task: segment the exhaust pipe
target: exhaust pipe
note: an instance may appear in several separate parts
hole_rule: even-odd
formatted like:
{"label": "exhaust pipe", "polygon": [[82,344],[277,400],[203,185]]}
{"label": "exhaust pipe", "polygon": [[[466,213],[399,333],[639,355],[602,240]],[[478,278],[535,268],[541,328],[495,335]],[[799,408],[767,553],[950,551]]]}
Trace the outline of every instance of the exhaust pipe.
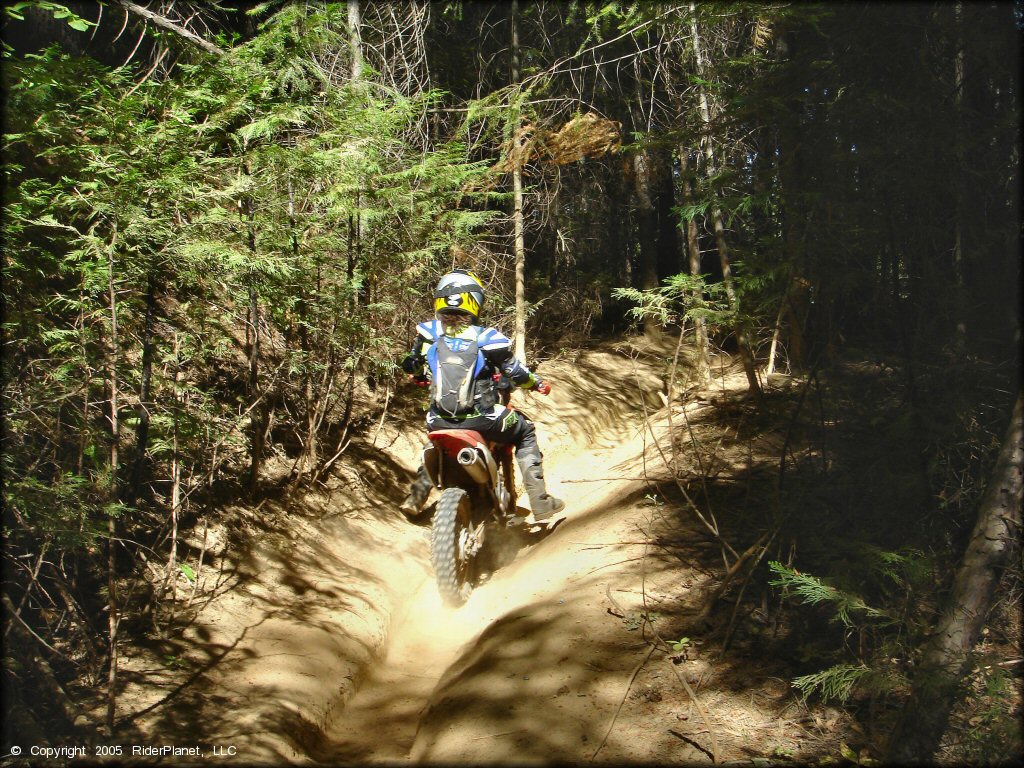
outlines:
{"label": "exhaust pipe", "polygon": [[487,465],[479,453],[474,449],[468,446],[461,449],[457,455],[457,461],[466,471],[474,481],[483,484],[487,484],[490,479]]}

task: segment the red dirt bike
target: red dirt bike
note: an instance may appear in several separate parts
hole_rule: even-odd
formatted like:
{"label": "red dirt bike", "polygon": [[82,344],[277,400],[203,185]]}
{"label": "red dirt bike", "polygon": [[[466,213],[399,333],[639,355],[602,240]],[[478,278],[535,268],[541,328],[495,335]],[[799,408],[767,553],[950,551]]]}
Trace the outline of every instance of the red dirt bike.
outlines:
{"label": "red dirt bike", "polygon": [[431,431],[428,435],[429,443],[423,450],[423,463],[434,485],[442,491],[433,516],[430,545],[432,563],[441,595],[447,604],[459,605],[465,601],[482,575],[495,569],[492,565],[493,557],[486,557],[485,546],[509,530],[535,538],[543,537],[565,518],[557,516],[543,523],[529,523],[525,510],[517,508],[513,472],[513,445],[489,443],[476,431],[460,429]]}

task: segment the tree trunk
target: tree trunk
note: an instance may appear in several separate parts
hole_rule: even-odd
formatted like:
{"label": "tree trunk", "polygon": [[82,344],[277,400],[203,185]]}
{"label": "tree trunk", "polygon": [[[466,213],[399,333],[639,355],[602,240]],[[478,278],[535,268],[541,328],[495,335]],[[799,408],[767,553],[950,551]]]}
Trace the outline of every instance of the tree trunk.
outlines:
{"label": "tree trunk", "polygon": [[[955,282],[953,353],[961,359],[967,350],[966,308],[964,299],[965,289],[963,254],[963,192],[960,184],[953,183],[954,198],[953,267]],[[956,36],[956,48],[954,56],[954,103],[956,134],[954,145],[955,173],[960,174],[964,169],[963,144],[964,46],[962,30],[962,2],[958,0],[954,5]]]}
{"label": "tree trunk", "polygon": [[627,205],[623,203],[629,200],[625,180],[625,168],[614,170],[606,175],[608,194],[608,215],[603,224],[605,236],[602,240],[602,246],[617,281],[622,285],[633,285],[633,269],[626,242],[626,232],[628,217]]}
{"label": "tree trunk", "polygon": [[[706,326],[705,318],[698,316],[693,319],[695,331],[696,355],[695,368],[697,381],[701,387],[710,382],[710,364],[709,343]],[[685,224],[685,239],[690,275],[695,278],[701,277],[701,257],[697,224],[692,216]],[[685,146],[679,146],[683,204],[693,204],[693,187],[688,175],[689,163],[689,152]],[[699,289],[694,288],[692,299],[695,306],[703,304],[703,297]]]}
{"label": "tree trunk", "polygon": [[[108,280],[110,319],[109,367],[108,378],[110,397],[110,425],[111,435],[110,458],[110,502],[115,505],[119,499],[118,475],[119,455],[119,413],[117,368],[118,354],[118,336],[117,305],[114,263],[114,248],[117,232],[115,224],[108,255]],[[111,513],[108,518],[108,564],[107,584],[108,592],[108,628],[109,658],[106,721],[109,735],[113,735],[116,710],[116,695],[118,670],[117,638],[119,621],[116,582],[116,519]]]}
{"label": "tree trunk", "polygon": [[[650,290],[659,287],[657,264],[657,213],[655,208],[654,199],[652,158],[649,150],[643,149],[633,156],[634,174],[634,192],[638,216],[639,255],[635,286],[643,290]],[[644,334],[647,339],[656,342],[662,338],[662,327],[660,322],[652,318],[646,318],[643,324]]]}
{"label": "tree trunk", "polygon": [[[254,282],[251,278],[248,290],[249,301],[248,308],[247,345],[249,369],[248,394],[250,403],[255,403],[260,397],[259,370],[260,346],[260,336],[259,327],[260,321],[258,296]],[[250,498],[255,498],[263,459],[265,434],[263,414],[265,409],[261,404],[253,411],[250,433],[250,459],[249,488]]]}
{"label": "tree trunk", "polygon": [[181,462],[179,448],[179,423],[181,368],[180,361],[180,349],[178,335],[174,333],[174,363],[175,367],[173,380],[172,403],[173,410],[172,439],[171,494],[171,539],[167,570],[167,577],[171,586],[171,615],[169,624],[173,623],[176,604],[178,524],[181,504]]}
{"label": "tree trunk", "polygon": [[[712,209],[712,217],[716,243],[719,253],[723,275],[723,281],[730,307],[734,312],[738,312],[738,304],[732,277],[731,264],[726,243],[723,217],[720,207],[716,202]],[[741,358],[751,394],[760,397],[762,393],[754,362],[754,357],[741,319],[737,316],[736,335]],[[699,86],[698,91],[701,117],[704,124],[705,134],[704,139],[708,178],[715,176],[716,168],[709,101],[706,90],[703,86]],[[689,5],[691,17],[691,31],[698,76],[705,78],[705,65],[697,23],[695,5],[692,1]]]}
{"label": "tree trunk", "polygon": [[757,376],[754,357],[744,324],[744,320],[738,316],[738,301],[732,279],[731,264],[726,245],[721,210],[716,206],[713,212],[713,218],[717,248],[719,253],[723,275],[723,280],[730,307],[737,314],[736,325],[736,338],[741,359],[748,382],[750,393],[758,397],[763,394]]}
{"label": "tree trunk", "polygon": [[119,351],[117,305],[113,248],[114,244],[112,241],[108,258],[108,290],[110,317],[109,359],[108,366],[108,383],[110,402],[110,432],[111,436],[110,457],[110,478],[111,500],[117,502],[119,493],[117,477],[119,461],[119,393],[116,367],[118,361]]}
{"label": "tree trunk", "polygon": [[135,452],[126,502],[133,504],[140,494],[142,472],[148,445],[148,439],[151,415],[150,410],[152,371],[152,362],[155,346],[154,331],[156,304],[156,288],[154,275],[151,271],[147,279],[143,333],[143,347],[139,393],[138,416]]}
{"label": "tree trunk", "polygon": [[350,44],[352,51],[352,68],[351,72],[353,81],[358,81],[362,79],[364,63],[361,40],[361,16],[359,0],[348,0],[348,20],[350,40]]}
{"label": "tree trunk", "polygon": [[[341,436],[338,443],[340,448],[350,427],[355,391],[355,379],[359,361],[354,337],[350,337],[350,341],[347,347],[349,374],[345,389],[345,406],[339,428]],[[347,279],[350,292],[348,309],[350,316],[354,318],[358,307],[358,294],[354,287],[356,267],[360,252],[358,233],[359,224],[351,214],[349,218]],[[332,370],[335,366],[334,353],[332,352],[331,362]]]}
{"label": "tree trunk", "polygon": [[[802,141],[804,137],[801,123],[804,107],[803,99],[790,99],[778,123],[777,139],[778,173],[782,197],[781,226],[786,261],[792,264],[792,285],[788,287],[779,312],[787,322],[788,342],[785,349],[790,371],[802,369],[804,344],[801,311],[808,281],[800,276],[809,218],[805,209],[806,205],[798,190],[805,186]],[[792,60],[795,55],[795,39],[783,26],[778,31],[776,36],[777,54],[780,60]],[[776,325],[779,341],[782,337],[782,323]]]}
{"label": "tree trunk", "polygon": [[[295,464],[296,471],[291,485],[292,491],[299,486],[308,468],[312,467],[316,461],[317,445],[314,413],[315,401],[310,363],[313,357],[309,333],[309,306],[311,302],[306,299],[306,287],[301,287],[297,304],[297,313],[299,320],[299,339],[302,361],[303,392],[306,406],[306,432],[300,454]],[[298,264],[299,246],[293,180],[288,178],[288,217],[293,260]],[[349,230],[350,234],[348,269],[348,279],[351,287],[354,275],[354,247],[352,239],[355,226],[350,216]],[[321,296],[321,282],[318,278],[315,288],[313,302],[319,301]],[[352,7],[355,3],[350,1],[349,10],[349,22],[353,24],[353,14]]]}
{"label": "tree trunk", "polygon": [[[83,394],[82,417],[76,464],[77,474],[83,475],[85,455],[88,443],[89,433],[88,425],[89,421],[90,393],[92,378],[92,372],[89,363],[85,309],[86,301],[86,275],[83,269],[79,292],[80,312],[77,320],[83,365],[83,377],[82,388]],[[84,518],[80,521],[84,524]]]}
{"label": "tree trunk", "polygon": [[[525,255],[521,148],[519,131],[521,120],[517,109],[513,127],[513,209],[515,272],[515,356],[520,360],[525,362],[526,334]],[[518,0],[513,0],[511,7],[511,46],[512,50],[511,75],[513,85],[518,85],[520,78],[518,18],[519,14]]]}
{"label": "tree trunk", "polygon": [[805,279],[798,277],[793,279],[780,304],[772,339],[768,362],[765,370],[767,376],[775,372],[779,345],[782,334],[783,318],[787,318],[789,333],[789,343],[785,353],[790,371],[801,367],[802,363],[804,345],[801,319],[798,315],[796,307],[803,302],[803,298],[809,285]]}
{"label": "tree trunk", "polygon": [[[249,377],[247,385],[250,406],[261,398],[259,378],[260,342],[260,321],[258,295],[255,277],[250,275],[248,281],[248,304],[246,334],[246,344],[249,368]],[[266,427],[266,404],[264,403],[255,408],[251,417],[250,434],[250,453],[249,494],[251,499],[255,499],[263,458]],[[248,228],[248,246],[250,259],[256,260],[256,235],[252,203],[250,200],[247,204],[249,217]]]}
{"label": "tree trunk", "polygon": [[924,646],[921,661],[915,673],[912,693],[889,744],[887,762],[899,765],[929,761],[938,747],[970,660],[970,655],[992,606],[1002,569],[1010,563],[1014,545],[1020,535],[1024,464],[1024,395],[1018,395],[1009,426],[987,489],[980,503],[977,520],[963,560],[955,576],[952,591],[935,633]]}
{"label": "tree trunk", "polygon": [[781,333],[782,322],[786,307],[787,299],[785,295],[780,303],[774,327],[765,370],[765,376],[769,377],[775,373],[775,364],[778,346]]}
{"label": "tree trunk", "polygon": [[[785,302],[789,333],[788,359],[791,370],[801,369],[803,365],[805,345],[802,320],[797,314],[794,295],[791,293]],[[804,312],[805,318],[808,313]]]}
{"label": "tree trunk", "polygon": [[653,201],[655,206],[656,262],[656,271],[659,284],[668,276],[677,274],[687,268],[688,260],[681,258],[682,254],[676,217],[674,210],[676,203],[676,190],[674,166],[675,154],[669,146],[661,146],[652,155],[654,176],[652,180]]}

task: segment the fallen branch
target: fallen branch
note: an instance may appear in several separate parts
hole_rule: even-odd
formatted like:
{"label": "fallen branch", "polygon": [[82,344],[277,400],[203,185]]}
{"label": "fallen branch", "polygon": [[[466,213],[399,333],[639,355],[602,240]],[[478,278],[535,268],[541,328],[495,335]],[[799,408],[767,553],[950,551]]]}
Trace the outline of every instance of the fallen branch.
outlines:
{"label": "fallen branch", "polygon": [[620,477],[608,477],[584,479],[567,479],[560,481],[563,483],[578,483],[599,482],[622,481],[638,481],[655,483],[668,482],[668,477],[662,480],[654,479],[647,477]]}
{"label": "fallen branch", "polygon": [[151,22],[156,26],[171,32],[187,40],[197,46],[210,53],[222,56],[226,55],[226,51],[211,43],[184,27],[139,5],[128,0],[118,0],[118,4],[126,11],[141,17]]}
{"label": "fallen branch", "polygon": [[771,545],[778,530],[777,527],[771,537],[760,549],[751,567],[747,572],[741,586],[723,639],[722,648],[723,654],[729,648],[739,609],[745,591],[750,582],[757,567],[766,552]]}
{"label": "fallen branch", "polygon": [[202,574],[203,562],[207,547],[208,533],[208,521],[204,516],[204,527],[202,544],[198,559],[198,563],[195,573],[191,591],[185,607],[187,609],[191,606],[200,582],[200,578]]}
{"label": "fallen branch", "polygon": [[[706,600],[704,605],[694,621],[700,622],[706,620],[712,608],[736,575],[751,556],[760,549],[760,553],[757,558],[758,562],[773,540],[778,529],[764,532],[751,546],[747,548],[729,568],[722,581],[712,592]],[[765,538],[772,534],[765,544]]]}
{"label": "fallen branch", "polygon": [[482,736],[474,737],[469,740],[473,741],[495,738],[525,732],[529,730],[525,728],[493,734],[489,734]]}
{"label": "fallen branch", "polygon": [[586,576],[599,570],[618,565],[644,559],[641,557],[635,557],[602,565],[592,569],[582,576]]}
{"label": "fallen branch", "polygon": [[604,737],[591,757],[590,761],[595,760],[598,754],[606,743],[608,739],[623,705],[627,697],[633,683],[638,673],[647,662],[657,646],[652,643],[646,655],[634,668],[631,673],[626,687],[606,732]]}
{"label": "fallen branch", "polygon": [[[694,502],[678,478],[674,478],[675,483],[689,506],[696,516],[723,549],[723,559],[726,551],[734,557],[739,556],[729,542],[719,532],[717,524],[712,514],[710,523]],[[663,462],[668,470],[672,472],[672,467],[657,438],[647,410],[646,404],[641,397],[641,403],[644,413],[644,423],[651,436],[655,446]],[[637,382],[639,388],[639,378]]]}
{"label": "fallen branch", "polygon": [[[15,617],[20,619],[21,613],[27,602],[33,588],[37,583],[40,570],[44,562],[50,543],[48,538],[43,544],[34,569],[20,601],[13,614]],[[6,640],[9,633],[14,625],[12,621],[8,626],[4,632],[4,639]]]}
{"label": "fallen branch", "polygon": [[69,723],[73,724],[77,716],[77,706],[57,680],[48,662],[36,649],[32,641],[33,637],[49,649],[61,655],[33,631],[20,617],[14,615],[14,606],[6,595],[2,595],[2,603],[5,611],[16,620],[11,622],[16,642],[8,646],[9,650],[21,652],[30,663],[24,665],[25,670],[35,675],[41,686],[59,707],[63,715]]}
{"label": "fallen branch", "polygon": [[372,439],[370,443],[370,447],[375,447],[376,440],[383,426],[389,405],[393,394],[390,385],[389,385],[387,389],[385,400],[382,411],[380,420],[375,431]]}
{"label": "fallen branch", "polygon": [[[697,697],[696,693],[670,660],[666,659],[671,669],[686,691],[701,717],[711,738],[712,746],[711,758],[714,764],[718,764],[718,744],[716,731],[712,726],[709,716]],[[645,623],[651,630],[657,642],[652,644],[652,650],[659,643],[665,648],[666,652],[671,654],[674,649],[663,639],[655,627],[653,622],[648,618]],[[644,562],[641,568],[642,578],[642,599],[645,610],[645,616],[650,616],[647,605],[646,576],[646,557],[647,553],[645,547]],[[611,597],[610,590],[606,588],[606,595],[615,603]]]}
{"label": "fallen branch", "polygon": [[[697,709],[704,723],[711,738],[712,744],[712,762],[717,765],[719,761],[718,754],[718,744],[716,731],[712,728],[708,714],[700,702],[691,686],[686,680],[684,676],[680,674],[675,664],[670,661],[666,660],[666,662],[686,691]],[[668,646],[652,626],[652,630],[660,642]],[[652,644],[652,648],[657,647]]]}

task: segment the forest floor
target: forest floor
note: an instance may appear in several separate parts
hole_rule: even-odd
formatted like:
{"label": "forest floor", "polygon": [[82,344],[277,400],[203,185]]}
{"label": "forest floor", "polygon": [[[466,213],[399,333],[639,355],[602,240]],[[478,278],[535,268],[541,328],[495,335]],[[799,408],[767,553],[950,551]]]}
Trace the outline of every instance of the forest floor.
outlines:
{"label": "forest floor", "polygon": [[[539,366],[554,388],[549,398],[517,392],[518,405],[538,426],[549,489],[567,502],[567,520],[541,540],[511,547],[504,564],[457,609],[441,605],[427,554],[429,524],[408,522],[398,511],[423,440],[421,416],[414,404],[392,413],[362,443],[353,442],[337,472],[316,492],[266,499],[258,508],[232,507],[214,524],[192,530],[188,544],[206,560],[196,579],[198,587],[175,630],[127,654],[122,666],[126,687],[119,701],[123,743],[200,745],[241,763],[603,763],[812,762],[838,760],[840,743],[857,749],[867,740],[857,724],[838,708],[801,701],[789,683],[794,673],[784,658],[765,653],[761,639],[773,630],[766,611],[735,611],[735,599],[721,600],[704,622],[693,618],[724,571],[720,550],[686,506],[664,462],[670,457],[662,375],[667,354],[643,358],[628,344],[608,345]],[[745,380],[725,358],[709,391],[689,393],[685,417],[705,443],[717,443],[718,476],[751,476],[779,447],[730,440],[719,410],[743,407]],[[753,542],[762,521],[731,520],[728,494],[714,500],[722,528],[739,531],[734,546],[740,552]]]}

